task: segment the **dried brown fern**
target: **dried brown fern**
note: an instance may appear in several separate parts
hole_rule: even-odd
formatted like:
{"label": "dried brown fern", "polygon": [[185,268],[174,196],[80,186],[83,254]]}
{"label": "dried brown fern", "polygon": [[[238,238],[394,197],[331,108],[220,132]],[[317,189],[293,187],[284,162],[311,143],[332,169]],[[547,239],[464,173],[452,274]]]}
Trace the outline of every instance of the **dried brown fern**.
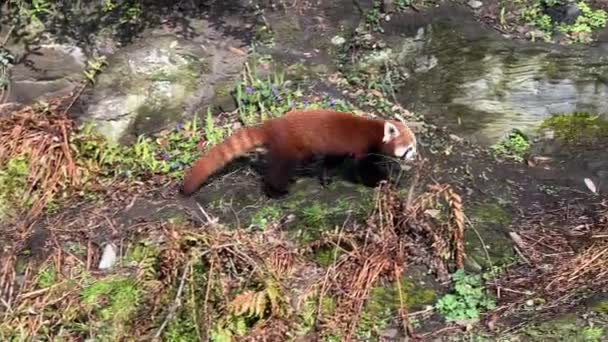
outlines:
{"label": "dried brown fern", "polygon": [[448,202],[450,210],[450,219],[452,236],[451,241],[453,245],[452,249],[454,254],[454,259],[457,268],[463,268],[465,255],[464,239],[465,219],[462,201],[461,197],[450,187],[444,191],[445,200]]}
{"label": "dried brown fern", "polygon": [[0,165],[4,165],[9,160],[20,157],[25,158],[28,162],[28,187],[25,191],[23,198],[32,198],[35,199],[27,214],[28,219],[36,217],[57,192],[69,185],[74,186],[80,181],[79,171],[73,157],[69,139],[71,133],[74,128],[74,123],[64,112],[64,101],[71,98],[65,98],[52,101],[43,110],[26,107],[9,116],[0,118]]}

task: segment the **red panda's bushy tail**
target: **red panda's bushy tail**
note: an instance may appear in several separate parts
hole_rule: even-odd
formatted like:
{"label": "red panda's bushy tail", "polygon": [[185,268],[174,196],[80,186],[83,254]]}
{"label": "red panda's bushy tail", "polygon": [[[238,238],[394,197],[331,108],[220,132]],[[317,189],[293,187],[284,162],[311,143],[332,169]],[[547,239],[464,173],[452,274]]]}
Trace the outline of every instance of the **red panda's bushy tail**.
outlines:
{"label": "red panda's bushy tail", "polygon": [[223,142],[214,146],[198,159],[187,172],[180,190],[181,195],[189,196],[197,190],[201,184],[205,182],[209,176],[224,166],[232,160],[240,156],[265,143],[266,137],[265,131],[260,127],[250,127],[240,129],[229,137]]}

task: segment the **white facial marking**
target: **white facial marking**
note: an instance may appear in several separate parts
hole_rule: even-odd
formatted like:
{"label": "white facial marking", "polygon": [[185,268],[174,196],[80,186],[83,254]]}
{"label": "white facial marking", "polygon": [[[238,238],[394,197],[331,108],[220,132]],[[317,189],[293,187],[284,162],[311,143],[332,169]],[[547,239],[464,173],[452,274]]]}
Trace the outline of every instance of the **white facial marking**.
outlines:
{"label": "white facial marking", "polygon": [[391,140],[397,137],[400,133],[396,126],[390,122],[386,122],[384,126],[384,135],[382,140],[384,144]]}
{"label": "white facial marking", "polygon": [[410,160],[414,159],[417,153],[416,147],[414,144],[406,153],[405,158],[406,160]]}
{"label": "white facial marking", "polygon": [[414,158],[416,154],[416,147],[412,145],[408,145],[406,146],[400,146],[396,147],[394,153],[396,157],[401,158],[405,157],[406,160],[410,160]]}

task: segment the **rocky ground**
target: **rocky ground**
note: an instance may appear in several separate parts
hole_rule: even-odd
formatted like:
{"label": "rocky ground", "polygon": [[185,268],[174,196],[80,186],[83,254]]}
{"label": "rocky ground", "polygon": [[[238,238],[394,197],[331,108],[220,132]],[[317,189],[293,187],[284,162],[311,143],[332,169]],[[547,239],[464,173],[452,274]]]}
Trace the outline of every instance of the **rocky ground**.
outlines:
{"label": "rocky ground", "polygon": [[[432,340],[604,340],[607,326],[608,214],[603,188],[608,180],[607,123],[587,113],[548,119],[551,114],[578,112],[606,113],[602,30],[589,45],[570,46],[575,33],[559,38],[560,45],[528,42],[540,33],[516,20],[533,2],[501,12],[502,2],[362,1],[259,2],[257,9],[235,2],[168,9],[161,6],[129,7],[117,21],[84,7],[76,18],[64,17],[1,26],[6,50],[21,57],[12,66],[0,117],[0,181],[3,242],[0,266],[0,335],[3,340],[30,338],[44,340],[119,339],[206,340]],[[287,198],[273,201],[263,196],[260,185],[266,160],[257,152],[236,161],[188,200],[176,195],[182,172],[202,151],[237,128],[295,108],[320,108],[404,116],[420,138],[420,158],[406,169],[388,163],[392,184],[370,189],[360,184],[347,163],[329,187],[322,187],[315,178],[315,164],[302,166]],[[45,32],[32,54],[21,32]],[[94,18],[107,26],[83,25],[82,32],[64,22]]]}

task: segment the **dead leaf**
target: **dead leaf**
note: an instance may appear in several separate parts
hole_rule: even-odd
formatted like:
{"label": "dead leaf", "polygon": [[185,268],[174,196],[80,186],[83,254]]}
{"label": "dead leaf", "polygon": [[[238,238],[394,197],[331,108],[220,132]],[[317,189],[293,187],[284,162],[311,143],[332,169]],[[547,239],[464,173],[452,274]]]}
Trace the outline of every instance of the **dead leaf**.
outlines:
{"label": "dead leaf", "polygon": [[383,97],[382,93],[380,91],[373,89],[371,89],[370,91],[370,95],[371,94],[376,97],[381,98]]}
{"label": "dead leaf", "polygon": [[247,55],[247,53],[240,49],[239,49],[231,46],[230,45],[229,50],[232,52],[239,55],[243,56]]}
{"label": "dead leaf", "polygon": [[592,180],[588,178],[585,178],[584,181],[585,184],[589,190],[595,194],[599,193],[598,192],[598,190],[596,186]]}

